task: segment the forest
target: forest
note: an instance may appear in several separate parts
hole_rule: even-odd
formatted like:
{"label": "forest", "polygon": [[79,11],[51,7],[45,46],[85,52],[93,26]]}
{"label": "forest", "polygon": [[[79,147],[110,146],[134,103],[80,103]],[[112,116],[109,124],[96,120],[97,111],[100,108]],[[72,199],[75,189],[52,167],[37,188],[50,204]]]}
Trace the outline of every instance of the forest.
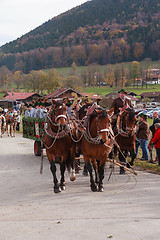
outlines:
{"label": "forest", "polygon": [[92,0],[54,18],[43,24],[25,35],[14,41],[3,45],[0,49],[0,67],[5,66],[12,72],[21,71],[24,73],[28,73],[33,70],[38,70],[47,68],[70,67],[74,61],[77,66],[86,66],[93,64],[103,65],[130,61],[141,61],[147,57],[154,61],[160,59],[160,4],[159,0],[111,0]]}

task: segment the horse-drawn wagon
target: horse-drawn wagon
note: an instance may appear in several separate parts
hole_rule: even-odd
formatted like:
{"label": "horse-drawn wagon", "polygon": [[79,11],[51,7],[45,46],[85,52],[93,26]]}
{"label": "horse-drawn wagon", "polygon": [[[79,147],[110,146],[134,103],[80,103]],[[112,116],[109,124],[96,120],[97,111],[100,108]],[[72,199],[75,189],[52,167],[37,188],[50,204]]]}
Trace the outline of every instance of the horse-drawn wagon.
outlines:
{"label": "horse-drawn wagon", "polygon": [[37,156],[41,156],[41,150],[42,134],[44,130],[44,126],[45,118],[39,118],[25,117],[22,119],[23,129],[23,137],[26,138],[33,139],[34,141],[34,154]]}

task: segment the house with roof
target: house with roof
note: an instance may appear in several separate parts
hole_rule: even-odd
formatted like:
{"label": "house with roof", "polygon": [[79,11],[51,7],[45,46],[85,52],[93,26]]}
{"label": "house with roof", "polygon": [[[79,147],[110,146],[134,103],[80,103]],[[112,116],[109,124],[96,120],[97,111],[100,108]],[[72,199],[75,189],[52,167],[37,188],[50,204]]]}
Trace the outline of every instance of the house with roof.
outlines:
{"label": "house with roof", "polygon": [[53,99],[52,98],[57,100],[61,100],[65,97],[68,97],[70,99],[74,99],[73,95],[71,94],[76,94],[78,98],[79,97],[82,97],[82,94],[78,92],[71,88],[62,88],[58,89],[46,95],[45,98],[49,99]]}
{"label": "house with roof", "polygon": [[142,101],[144,98],[148,98],[153,102],[160,102],[160,92],[145,92],[141,94],[140,93],[141,99]]}
{"label": "house with roof", "polygon": [[145,79],[148,85],[149,84],[160,84],[160,78],[159,69],[146,69],[145,71],[144,69],[145,75]]}
{"label": "house with roof", "polygon": [[41,97],[41,95],[37,93],[33,92],[34,93],[18,92],[7,92],[5,96],[4,95],[4,100],[6,100],[12,102],[18,102],[22,103],[31,102],[31,101],[36,99],[40,97]]}

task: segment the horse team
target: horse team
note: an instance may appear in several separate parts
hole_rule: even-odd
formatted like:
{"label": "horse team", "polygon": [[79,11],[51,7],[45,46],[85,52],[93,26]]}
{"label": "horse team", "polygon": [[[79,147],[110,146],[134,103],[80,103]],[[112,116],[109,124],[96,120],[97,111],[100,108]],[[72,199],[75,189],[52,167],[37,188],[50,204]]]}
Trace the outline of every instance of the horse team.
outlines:
{"label": "horse team", "polygon": [[15,137],[16,130],[17,124],[17,112],[15,112],[12,114],[9,112],[8,111],[5,115],[1,114],[0,117],[0,135],[1,139],[2,137],[6,130],[8,136]]}
{"label": "horse team", "polygon": [[[113,109],[107,110],[94,103],[92,105],[86,104],[82,107],[80,109],[75,107],[75,113],[69,116],[67,113],[67,107],[66,105],[68,100],[64,99],[64,101],[53,101],[52,107],[48,113],[45,121],[42,142],[46,150],[47,157],[50,163],[50,168],[53,175],[54,192],[58,193],[65,189],[65,169],[72,170],[72,176],[71,180],[75,180],[75,168],[77,164],[75,157],[77,154],[82,154],[90,176],[90,186],[92,191],[96,191],[103,192],[103,188],[104,170],[105,164],[109,158],[113,158],[114,150],[116,147],[119,152],[121,162],[125,162],[126,159],[127,149],[130,153],[132,158],[130,163],[126,163],[128,167],[132,167],[135,156],[136,125],[136,114],[133,109],[126,109],[118,116],[116,128],[112,131],[111,118],[113,113]],[[56,174],[55,156],[57,156],[60,166],[61,178],[59,184]],[[124,173],[124,168],[121,164],[120,173]],[[93,168],[95,172],[95,178],[93,172]]]}

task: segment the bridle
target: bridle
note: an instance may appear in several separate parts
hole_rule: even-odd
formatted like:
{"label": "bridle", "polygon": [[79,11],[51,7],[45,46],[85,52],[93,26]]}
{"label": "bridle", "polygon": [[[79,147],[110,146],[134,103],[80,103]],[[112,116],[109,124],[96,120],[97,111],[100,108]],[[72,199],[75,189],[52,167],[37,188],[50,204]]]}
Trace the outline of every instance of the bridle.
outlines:
{"label": "bridle", "polygon": [[[127,126],[127,123],[126,123],[125,130],[122,129],[124,129],[123,126],[123,119],[125,116],[125,120],[126,120],[128,114],[129,115],[129,113],[127,113],[126,111],[125,110],[122,114],[118,115],[117,122],[117,126],[118,134],[116,135],[120,135],[124,137],[131,137],[135,135],[136,133],[136,120],[134,126],[130,127]],[[125,113],[127,114],[125,115],[124,115]],[[129,133],[132,132],[132,134]],[[128,121],[125,121],[126,122]]]}
{"label": "bridle", "polygon": [[92,137],[89,128],[90,130],[90,121],[88,120],[87,126],[85,130],[84,128],[84,136],[87,141],[94,144],[105,144],[107,140],[106,138],[104,141],[101,139],[100,138],[100,133],[107,132],[107,137],[111,139],[115,138],[114,137],[114,134],[110,125],[109,126],[108,128],[102,128],[101,130],[100,126],[99,115],[103,112],[99,112],[98,114],[97,112],[96,120],[95,120],[97,131],[96,129],[97,135],[96,137]]}

